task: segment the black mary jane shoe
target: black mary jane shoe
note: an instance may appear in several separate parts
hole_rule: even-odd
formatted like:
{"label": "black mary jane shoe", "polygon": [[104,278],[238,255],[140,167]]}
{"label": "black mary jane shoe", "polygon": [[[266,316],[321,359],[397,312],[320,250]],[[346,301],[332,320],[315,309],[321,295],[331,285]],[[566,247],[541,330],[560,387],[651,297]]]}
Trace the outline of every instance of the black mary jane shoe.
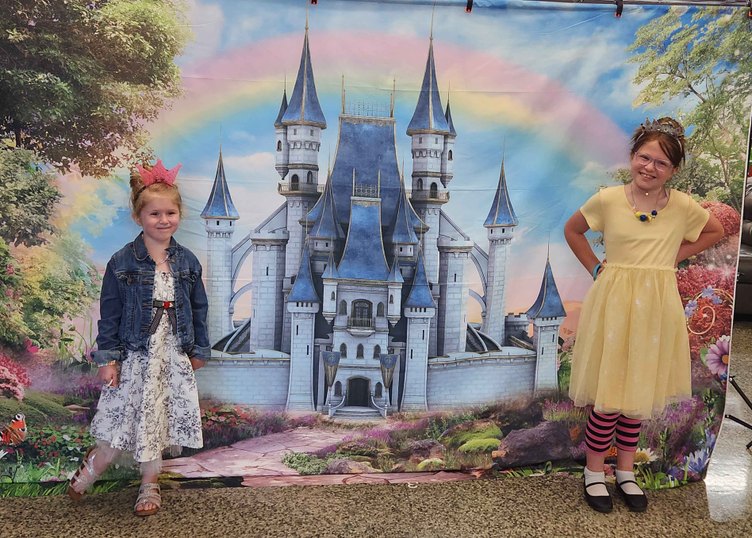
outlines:
{"label": "black mary jane shoe", "polygon": [[630,511],[637,512],[644,512],[647,508],[648,502],[645,494],[629,494],[624,491],[621,484],[633,483],[639,487],[639,486],[634,480],[625,480],[621,482],[617,482],[617,488],[620,494]]}
{"label": "black mary jane shoe", "polygon": [[594,482],[584,486],[584,491],[585,499],[588,505],[595,510],[602,513],[608,513],[612,511],[613,507],[612,499],[610,495],[602,496],[598,496],[590,495],[587,490],[588,487],[598,485],[607,485],[603,482]]}

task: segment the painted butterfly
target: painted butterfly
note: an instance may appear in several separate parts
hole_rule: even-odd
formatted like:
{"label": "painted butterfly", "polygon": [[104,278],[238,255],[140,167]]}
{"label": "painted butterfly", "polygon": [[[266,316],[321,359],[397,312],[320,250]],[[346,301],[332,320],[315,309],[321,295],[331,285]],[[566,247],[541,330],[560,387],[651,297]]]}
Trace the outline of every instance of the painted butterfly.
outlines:
{"label": "painted butterfly", "polygon": [[14,446],[19,444],[25,440],[27,433],[27,428],[24,414],[18,413],[11,421],[0,433],[0,444]]}

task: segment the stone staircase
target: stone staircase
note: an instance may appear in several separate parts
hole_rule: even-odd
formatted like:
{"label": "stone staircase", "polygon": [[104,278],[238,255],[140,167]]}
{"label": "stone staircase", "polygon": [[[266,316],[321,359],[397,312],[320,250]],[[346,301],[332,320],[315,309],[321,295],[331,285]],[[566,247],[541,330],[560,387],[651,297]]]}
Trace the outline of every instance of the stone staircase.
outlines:
{"label": "stone staircase", "polygon": [[363,422],[382,421],[384,419],[378,410],[370,407],[350,406],[345,406],[336,410],[333,419],[339,420]]}

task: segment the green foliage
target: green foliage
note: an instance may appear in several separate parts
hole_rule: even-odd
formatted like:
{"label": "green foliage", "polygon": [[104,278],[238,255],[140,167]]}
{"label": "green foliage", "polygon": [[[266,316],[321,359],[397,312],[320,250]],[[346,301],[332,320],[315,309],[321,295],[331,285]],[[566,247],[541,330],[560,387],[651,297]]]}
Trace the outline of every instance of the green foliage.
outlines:
{"label": "green foliage", "polygon": [[571,375],[571,352],[565,352],[559,354],[560,360],[560,365],[557,374],[559,392],[562,394],[566,394],[569,390]]}
{"label": "green foliage", "polygon": [[12,347],[20,347],[24,341],[24,336],[28,330],[25,324],[21,310],[21,305],[18,299],[20,295],[19,289],[22,281],[22,277],[19,266],[11,254],[6,242],[0,236],[0,342],[4,342]]}
{"label": "green foliage", "polygon": [[44,242],[43,234],[54,231],[49,219],[61,195],[53,183],[54,174],[40,169],[38,156],[32,151],[19,149],[15,151],[4,150],[0,151],[0,236],[7,244],[17,246],[21,244],[28,246],[38,245]]}
{"label": "green foliage", "polygon": [[29,330],[28,337],[45,347],[57,346],[59,356],[66,357],[69,346],[75,342],[62,326],[66,319],[72,319],[86,313],[99,292],[99,274],[86,257],[86,247],[82,240],[76,236],[65,232],[53,237],[45,248],[32,249],[22,260],[25,275],[21,298],[24,321]]}
{"label": "green foliage", "polygon": [[441,470],[445,468],[445,463],[442,459],[438,458],[429,458],[420,462],[417,466],[416,470],[421,472],[426,471],[432,471]]}
{"label": "green foliage", "polygon": [[310,454],[294,452],[289,452],[282,458],[282,463],[295,470],[302,475],[318,475],[323,473],[332,457],[331,456],[326,459],[322,459]]}
{"label": "green foliage", "polygon": [[490,452],[497,449],[501,442],[499,439],[493,438],[476,438],[468,441],[461,445],[458,450],[465,453],[484,452]]}
{"label": "green foliage", "polygon": [[642,88],[633,104],[657,107],[676,98],[694,98],[695,107],[681,112],[679,118],[691,134],[687,140],[687,151],[693,157],[675,178],[674,187],[687,190],[704,197],[709,193],[720,201],[739,209],[746,161],[745,153],[748,115],[748,97],[752,91],[752,57],[749,53],[749,44],[752,40],[752,30],[745,11],[709,8],[688,12],[674,8],[639,29],[630,48],[635,54],[630,61],[640,64],[634,82]]}
{"label": "green foliage", "polygon": [[426,438],[438,440],[447,430],[459,424],[471,421],[477,418],[474,414],[466,412],[461,413],[441,415],[437,415],[429,417],[425,433]]}
{"label": "green foliage", "polygon": [[484,440],[491,439],[498,440],[502,435],[501,429],[495,424],[491,425],[483,424],[481,427],[473,425],[469,430],[454,433],[441,440],[450,447],[460,448],[470,442],[477,440]]}
{"label": "green foliage", "polygon": [[70,411],[61,405],[60,397],[30,390],[27,390],[23,401],[20,402],[14,399],[0,398],[0,427],[5,426],[6,422],[17,413],[23,413],[26,417],[27,425],[29,429],[30,435],[34,428],[49,423],[60,423],[71,419],[71,415]]}
{"label": "green foliage", "polygon": [[182,50],[189,35],[180,14],[181,3],[168,0],[16,0],[0,3],[0,107],[0,137],[13,139],[16,147],[34,148],[44,160],[67,172],[75,162],[85,175],[104,176],[112,169],[141,154],[145,139],[144,124],[154,119],[170,100],[179,94],[180,75],[174,59]]}
{"label": "green foliage", "polygon": [[56,427],[48,426],[30,430],[25,441],[16,450],[16,456],[28,461],[51,462],[57,460],[61,460],[65,462],[79,462],[89,446],[95,443],[86,426],[77,426],[65,425]]}

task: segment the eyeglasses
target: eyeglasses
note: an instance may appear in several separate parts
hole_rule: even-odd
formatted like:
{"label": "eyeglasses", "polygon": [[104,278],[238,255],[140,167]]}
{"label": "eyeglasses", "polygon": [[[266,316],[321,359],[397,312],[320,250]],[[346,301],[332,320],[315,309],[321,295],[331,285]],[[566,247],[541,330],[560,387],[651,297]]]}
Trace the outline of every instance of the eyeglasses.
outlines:
{"label": "eyeglasses", "polygon": [[641,153],[637,153],[634,157],[635,161],[641,166],[646,166],[652,162],[656,171],[660,172],[664,172],[673,169],[673,165],[669,162],[664,160],[658,159],[653,158],[645,154]]}

